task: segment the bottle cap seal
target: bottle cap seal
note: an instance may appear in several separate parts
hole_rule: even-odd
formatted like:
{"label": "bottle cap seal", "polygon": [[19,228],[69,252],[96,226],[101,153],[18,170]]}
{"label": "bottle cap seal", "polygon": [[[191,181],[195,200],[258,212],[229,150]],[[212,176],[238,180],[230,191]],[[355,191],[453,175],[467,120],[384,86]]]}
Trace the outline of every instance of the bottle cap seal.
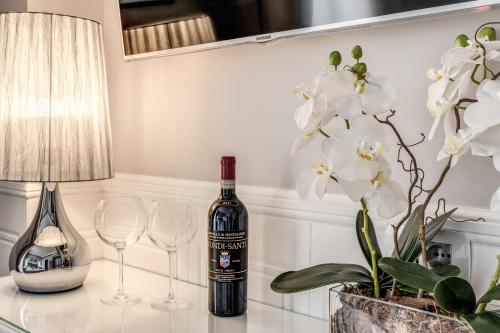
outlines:
{"label": "bottle cap seal", "polygon": [[221,165],[221,179],[224,180],[234,180],[235,178],[235,168],[236,160],[234,156],[222,156],[220,161]]}

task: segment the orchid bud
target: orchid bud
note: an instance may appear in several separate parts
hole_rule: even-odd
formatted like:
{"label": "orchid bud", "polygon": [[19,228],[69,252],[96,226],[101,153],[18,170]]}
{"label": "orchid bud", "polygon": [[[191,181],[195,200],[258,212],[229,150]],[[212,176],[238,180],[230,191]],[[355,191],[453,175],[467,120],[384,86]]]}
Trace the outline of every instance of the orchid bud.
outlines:
{"label": "orchid bud", "polygon": [[483,27],[478,33],[477,37],[480,39],[484,39],[486,36],[488,39],[488,41],[492,41],[496,40],[496,30],[492,27]]}
{"label": "orchid bud", "polygon": [[352,66],[352,70],[358,77],[358,79],[360,79],[364,76],[363,75],[367,73],[367,67],[365,63],[357,63]]}
{"label": "orchid bud", "polygon": [[465,34],[461,34],[457,36],[455,40],[455,46],[458,47],[465,47],[469,45],[469,39]]}
{"label": "orchid bud", "polygon": [[363,55],[362,48],[358,45],[356,45],[352,50],[352,57],[357,60],[359,60]]}
{"label": "orchid bud", "polygon": [[341,64],[342,59],[341,55],[339,51],[334,51],[330,53],[329,58],[329,64],[336,67]]}

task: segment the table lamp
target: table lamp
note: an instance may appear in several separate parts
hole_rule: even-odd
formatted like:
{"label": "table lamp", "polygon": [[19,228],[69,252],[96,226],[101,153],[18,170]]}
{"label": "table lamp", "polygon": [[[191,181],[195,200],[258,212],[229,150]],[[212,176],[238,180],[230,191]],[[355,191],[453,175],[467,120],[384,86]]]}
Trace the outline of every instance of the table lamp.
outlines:
{"label": "table lamp", "polygon": [[101,24],[91,20],[68,16],[44,13],[0,13],[0,133],[0,180],[22,182],[38,182],[43,183],[38,209],[30,226],[14,245],[9,258],[9,269],[20,290],[39,293],[65,291],[81,286],[87,275],[91,261],[90,246],[71,224],[64,210],[58,183],[88,181],[105,179],[113,177],[112,151]]}

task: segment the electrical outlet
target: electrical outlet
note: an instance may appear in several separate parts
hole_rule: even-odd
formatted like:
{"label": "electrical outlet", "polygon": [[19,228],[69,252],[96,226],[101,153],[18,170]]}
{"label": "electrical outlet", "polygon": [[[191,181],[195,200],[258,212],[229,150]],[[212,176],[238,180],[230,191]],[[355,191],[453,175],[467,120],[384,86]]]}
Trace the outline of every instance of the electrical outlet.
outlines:
{"label": "electrical outlet", "polygon": [[460,277],[470,280],[471,256],[470,240],[460,232],[445,230],[441,230],[431,243],[427,251],[428,261],[430,267],[444,266],[450,264],[457,266],[461,269]]}
{"label": "electrical outlet", "polygon": [[452,260],[452,244],[446,244],[442,243],[432,242],[428,248],[427,253],[427,258],[429,266],[432,268],[440,267],[450,265]]}

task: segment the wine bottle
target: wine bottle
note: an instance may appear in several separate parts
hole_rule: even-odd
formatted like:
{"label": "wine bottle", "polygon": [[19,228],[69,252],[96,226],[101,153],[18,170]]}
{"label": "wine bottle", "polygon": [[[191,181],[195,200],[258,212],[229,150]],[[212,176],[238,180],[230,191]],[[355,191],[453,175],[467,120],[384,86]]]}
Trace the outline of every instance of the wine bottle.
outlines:
{"label": "wine bottle", "polygon": [[221,190],[219,198],[213,203],[209,210],[208,219],[208,299],[209,311],[218,316],[236,316],[245,313],[247,306],[248,243],[248,214],[244,205],[237,197],[235,191],[235,158],[231,156],[222,156],[221,161]]}

